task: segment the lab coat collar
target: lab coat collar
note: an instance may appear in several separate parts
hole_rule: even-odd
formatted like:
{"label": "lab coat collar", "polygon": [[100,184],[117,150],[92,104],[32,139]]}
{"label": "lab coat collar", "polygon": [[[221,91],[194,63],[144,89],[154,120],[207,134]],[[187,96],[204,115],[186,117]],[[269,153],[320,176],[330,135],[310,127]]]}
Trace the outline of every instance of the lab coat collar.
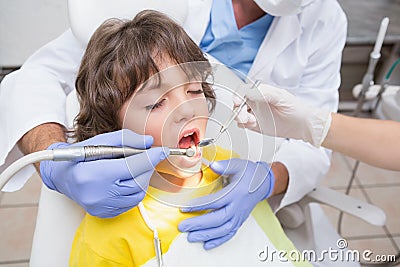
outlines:
{"label": "lab coat collar", "polygon": [[249,72],[248,76],[252,78],[253,80],[257,79],[264,80],[263,77],[257,77],[260,72],[264,73],[271,73],[275,62],[280,54],[294,41],[295,41],[302,32],[302,26],[301,28],[300,18],[301,14],[289,16],[275,17],[269,30],[259,49],[253,64]]}
{"label": "lab coat collar", "polygon": [[[265,81],[265,73],[270,74],[275,63],[279,55],[294,41],[295,41],[302,32],[301,21],[300,23],[301,12],[300,14],[288,16],[275,17],[268,32],[261,45],[248,75],[253,80],[258,79]],[[209,22],[210,18],[210,13],[212,4],[212,0],[190,0],[188,6],[188,13],[187,18],[183,25],[184,28],[195,43],[200,44]],[[257,77],[262,72],[264,77]]]}
{"label": "lab coat collar", "polygon": [[207,27],[210,20],[210,15],[212,3],[212,0],[189,0],[188,3],[188,13],[185,22],[183,23],[183,27],[195,43],[199,45],[205,33]]}

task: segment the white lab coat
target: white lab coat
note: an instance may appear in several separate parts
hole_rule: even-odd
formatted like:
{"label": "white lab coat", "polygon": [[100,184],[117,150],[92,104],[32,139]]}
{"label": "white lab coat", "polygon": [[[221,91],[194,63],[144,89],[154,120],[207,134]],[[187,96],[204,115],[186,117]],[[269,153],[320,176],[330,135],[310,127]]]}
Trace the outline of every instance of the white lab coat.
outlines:
{"label": "white lab coat", "polygon": [[[325,107],[335,111],[338,105],[338,89],[340,82],[340,69],[342,50],[345,44],[347,24],[345,15],[336,0],[317,0],[304,9],[301,14],[275,18],[267,35],[262,43],[248,76],[253,80],[259,79],[263,82],[284,88],[310,104],[320,107]],[[84,49],[74,37],[70,29],[56,39],[40,49],[27,60],[19,71],[5,77],[0,89],[0,165],[4,163],[7,156],[22,136],[32,128],[46,122],[56,122],[66,126],[65,102],[67,94],[74,90],[74,82]],[[297,201],[315,187],[328,170],[330,165],[330,153],[324,149],[318,149],[301,141],[285,140],[277,150],[274,160],[283,163],[288,169],[290,178],[288,189],[285,195],[271,200],[271,206],[276,210]],[[195,42],[199,43],[207,27],[212,0],[189,0],[188,14],[183,26]]]}
{"label": "white lab coat", "polygon": [[[291,16],[275,17],[267,35],[262,43],[248,76],[253,81],[257,80],[286,89],[311,105],[328,108],[333,111],[337,111],[338,103],[338,90],[340,83],[340,71],[342,51],[345,44],[347,29],[347,18],[336,0],[317,0],[304,9],[301,14]],[[281,144],[275,154],[274,161],[281,162],[287,167],[290,176],[288,189],[284,196],[276,197],[270,200],[271,207],[275,210],[298,201],[319,183],[330,168],[330,152],[322,148],[318,149],[301,141],[287,140]],[[184,27],[195,42],[200,43],[209,21],[209,13],[211,8],[212,0],[196,0],[189,3],[190,8]]]}

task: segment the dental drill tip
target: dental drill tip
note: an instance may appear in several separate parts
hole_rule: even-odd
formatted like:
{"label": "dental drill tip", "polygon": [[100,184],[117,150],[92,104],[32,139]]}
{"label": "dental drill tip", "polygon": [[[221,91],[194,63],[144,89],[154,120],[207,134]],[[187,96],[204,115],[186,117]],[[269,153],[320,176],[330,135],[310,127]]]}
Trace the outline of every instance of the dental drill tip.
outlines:
{"label": "dental drill tip", "polygon": [[185,148],[187,149],[181,148],[170,148],[169,151],[169,155],[185,156],[189,157],[193,157],[196,153],[196,151],[192,148]]}

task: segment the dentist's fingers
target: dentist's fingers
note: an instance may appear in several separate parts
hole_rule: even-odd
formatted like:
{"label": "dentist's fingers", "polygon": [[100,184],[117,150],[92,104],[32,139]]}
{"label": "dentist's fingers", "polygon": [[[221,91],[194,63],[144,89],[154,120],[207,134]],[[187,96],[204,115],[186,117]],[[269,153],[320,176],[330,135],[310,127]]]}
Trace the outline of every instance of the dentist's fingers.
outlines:
{"label": "dentist's fingers", "polygon": [[153,137],[148,135],[140,135],[130,130],[126,129],[122,129],[114,132],[105,133],[97,135],[87,140],[80,142],[79,145],[98,145],[121,146],[127,146],[141,149],[150,148],[153,143]]}
{"label": "dentist's fingers", "polygon": [[110,206],[108,207],[102,207],[104,208],[100,211],[102,212],[91,212],[89,209],[88,213],[93,216],[95,216],[101,218],[112,218],[121,214],[133,208],[133,207],[118,208]]}
{"label": "dentist's fingers", "polygon": [[223,208],[209,212],[209,213],[187,219],[181,222],[178,226],[179,231],[184,232],[189,232],[207,229],[210,228],[218,227],[223,225],[230,220],[232,216],[232,212],[227,207],[223,207]]}
{"label": "dentist's fingers", "polygon": [[235,119],[236,122],[238,123],[245,124],[249,122],[250,116],[252,114],[248,113],[247,109],[247,105],[245,105],[240,111],[239,113]]}
{"label": "dentist's fingers", "polygon": [[[235,119],[238,123],[247,123],[248,121],[249,116],[247,114],[247,105],[245,105],[240,111],[239,113]],[[237,108],[242,102],[243,100],[244,99],[239,97],[235,95],[234,94],[233,99],[234,107],[232,108]]]}
{"label": "dentist's fingers", "polygon": [[219,209],[227,205],[229,201],[225,198],[223,197],[232,190],[230,185],[228,185],[228,186],[215,193],[206,196],[200,197],[190,201],[185,207],[179,208],[183,212],[191,212],[203,210],[214,209]]}
{"label": "dentist's fingers", "polygon": [[[238,127],[243,128],[253,129],[254,128],[258,128],[258,124],[255,116],[251,111],[251,109],[247,106],[249,105],[245,105],[240,111],[235,120],[237,123]],[[235,108],[239,106],[243,100],[244,99],[239,97],[235,95],[233,96],[234,108]]]}
{"label": "dentist's fingers", "polygon": [[238,158],[233,158],[229,160],[214,161],[211,165],[210,163],[210,168],[215,172],[218,174],[225,175],[233,175],[244,172],[246,165],[247,162],[242,162],[244,161]]}
{"label": "dentist's fingers", "polygon": [[146,193],[149,183],[153,171],[151,171],[144,173],[134,178],[126,179],[128,180],[117,181],[116,184],[116,191],[118,191],[119,195],[124,196],[130,196],[139,194],[139,193],[144,195]]}
{"label": "dentist's fingers", "polygon": [[121,196],[117,198],[113,199],[108,203],[112,204],[109,206],[112,207],[116,209],[128,209],[128,210],[134,207],[145,197],[146,193],[144,192],[143,192],[136,193],[138,194],[127,196]]}
{"label": "dentist's fingers", "polygon": [[156,147],[147,150],[143,153],[125,158],[125,163],[128,167],[130,173],[133,178],[143,173],[154,169],[157,164],[168,156],[168,152],[167,148],[161,147]]}
{"label": "dentist's fingers", "polygon": [[234,108],[240,105],[243,100],[243,98],[236,95],[233,95],[232,100],[234,104]]}
{"label": "dentist's fingers", "polygon": [[147,150],[143,153],[124,158],[116,159],[97,160],[95,161],[83,162],[77,163],[78,168],[83,170],[87,169],[91,169],[94,175],[101,177],[108,177],[114,179],[116,178],[120,180],[128,179],[134,177],[138,176],[146,172],[153,170],[156,165],[161,161],[167,157],[168,149],[161,147],[155,147]]}
{"label": "dentist's fingers", "polygon": [[234,231],[222,237],[205,242],[203,246],[205,250],[209,250],[219,246],[228,241],[236,234],[236,231]]}
{"label": "dentist's fingers", "polygon": [[[231,197],[229,197],[231,192],[235,187],[237,185],[237,181],[234,181],[235,178],[230,181],[230,184],[217,192],[209,195],[197,198],[189,202],[186,207],[182,207],[181,210],[183,212],[190,212],[202,210],[213,209],[219,209],[225,206],[231,202]],[[238,159],[232,159],[230,160],[226,160],[214,162],[210,165],[211,169],[218,174],[235,174],[239,172],[242,173],[245,166],[243,166],[242,162]],[[240,174],[238,177],[240,178]]]}
{"label": "dentist's fingers", "polygon": [[246,114],[239,118],[236,120],[237,122],[238,127],[243,128],[247,128],[253,130],[253,129],[257,129],[259,128],[258,123],[255,116],[251,113],[249,113],[247,112]]}
{"label": "dentist's fingers", "polygon": [[254,102],[260,102],[267,103],[274,106],[278,106],[286,99],[292,99],[295,97],[287,91],[270,85],[265,84],[261,84],[263,85],[257,90],[250,90],[246,93],[246,97],[249,101]]}
{"label": "dentist's fingers", "polygon": [[152,145],[154,140],[152,136],[146,135],[140,135],[130,130],[126,129],[122,129],[122,140],[121,145],[126,146],[137,148],[143,148],[141,149],[150,148]]}
{"label": "dentist's fingers", "polygon": [[213,239],[220,238],[228,234],[233,231],[236,225],[236,224],[233,219],[231,219],[224,224],[216,227],[204,229],[196,231],[190,231],[187,238],[189,242],[204,242],[209,241]]}

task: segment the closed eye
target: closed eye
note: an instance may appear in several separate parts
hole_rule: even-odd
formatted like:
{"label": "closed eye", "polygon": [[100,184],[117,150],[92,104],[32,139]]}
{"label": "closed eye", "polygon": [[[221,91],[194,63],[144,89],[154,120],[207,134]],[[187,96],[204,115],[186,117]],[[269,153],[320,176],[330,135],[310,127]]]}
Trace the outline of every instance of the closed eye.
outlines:
{"label": "closed eye", "polygon": [[144,108],[147,110],[154,110],[160,108],[164,103],[165,99],[162,99],[162,100],[152,105],[149,105]]}

